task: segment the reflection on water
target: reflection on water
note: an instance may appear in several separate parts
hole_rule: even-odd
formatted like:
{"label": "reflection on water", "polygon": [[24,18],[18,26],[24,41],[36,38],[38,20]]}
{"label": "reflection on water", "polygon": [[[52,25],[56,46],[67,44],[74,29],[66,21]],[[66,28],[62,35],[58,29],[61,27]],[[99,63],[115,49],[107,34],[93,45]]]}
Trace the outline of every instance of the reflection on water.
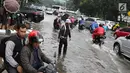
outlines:
{"label": "reflection on water", "polygon": [[62,57],[63,58],[58,58],[57,63],[57,69],[59,73],[67,73],[66,70],[66,68],[64,64],[64,58]]}

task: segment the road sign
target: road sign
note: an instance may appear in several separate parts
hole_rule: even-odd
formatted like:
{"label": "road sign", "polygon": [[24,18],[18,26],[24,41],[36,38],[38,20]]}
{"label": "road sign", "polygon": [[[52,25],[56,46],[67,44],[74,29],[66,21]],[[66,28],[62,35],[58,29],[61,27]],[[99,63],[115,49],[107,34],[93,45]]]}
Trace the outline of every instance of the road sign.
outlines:
{"label": "road sign", "polygon": [[127,3],[119,3],[119,10],[120,12],[124,12],[127,11]]}

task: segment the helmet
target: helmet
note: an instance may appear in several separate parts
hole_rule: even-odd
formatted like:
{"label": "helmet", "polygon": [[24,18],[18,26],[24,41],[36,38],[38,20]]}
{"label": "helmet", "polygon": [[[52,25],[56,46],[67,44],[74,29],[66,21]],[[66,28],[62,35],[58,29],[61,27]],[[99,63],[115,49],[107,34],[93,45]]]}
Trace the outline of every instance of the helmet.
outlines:
{"label": "helmet", "polygon": [[103,27],[103,24],[100,23],[99,26],[102,27]]}
{"label": "helmet", "polygon": [[66,23],[71,23],[70,19],[66,19]]}
{"label": "helmet", "polygon": [[39,32],[39,31],[34,30],[30,32],[28,36],[29,42],[30,43],[39,43],[44,41],[43,37]]}

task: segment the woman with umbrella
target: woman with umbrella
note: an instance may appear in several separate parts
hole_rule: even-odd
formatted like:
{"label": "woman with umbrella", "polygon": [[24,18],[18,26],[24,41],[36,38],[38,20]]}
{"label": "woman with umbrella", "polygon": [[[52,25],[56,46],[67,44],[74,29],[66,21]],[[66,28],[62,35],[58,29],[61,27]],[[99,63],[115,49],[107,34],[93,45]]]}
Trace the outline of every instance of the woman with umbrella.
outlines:
{"label": "woman with umbrella", "polygon": [[4,0],[3,3],[3,8],[2,21],[2,29],[7,29],[7,25],[8,19],[7,18],[9,13],[16,13],[19,9],[20,5],[19,4],[16,0]]}

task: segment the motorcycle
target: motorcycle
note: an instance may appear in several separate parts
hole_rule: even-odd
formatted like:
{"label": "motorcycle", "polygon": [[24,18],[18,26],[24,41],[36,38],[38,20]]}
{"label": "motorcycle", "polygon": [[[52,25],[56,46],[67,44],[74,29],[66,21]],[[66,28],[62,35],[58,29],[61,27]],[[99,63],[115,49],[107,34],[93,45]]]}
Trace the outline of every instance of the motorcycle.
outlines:
{"label": "motorcycle", "polygon": [[60,28],[60,21],[57,22],[58,19],[56,19],[58,18],[54,19],[53,25],[54,29],[59,30]]}
{"label": "motorcycle", "polygon": [[78,29],[80,30],[84,30],[84,25],[82,24],[81,26],[79,23]]}
{"label": "motorcycle", "polygon": [[41,67],[38,71],[45,73],[58,73],[56,67],[56,65],[52,63],[49,64],[45,67]]}
{"label": "motorcycle", "polygon": [[90,24],[89,30],[92,35],[93,32],[93,30]]}
{"label": "motorcycle", "polygon": [[112,27],[112,31],[115,31],[120,28],[120,25],[119,24],[116,24]]}
{"label": "motorcycle", "polygon": [[45,67],[41,67],[38,71],[45,73],[58,73],[56,66],[57,59],[56,58],[56,51],[54,54],[54,59],[55,57],[54,63],[51,63],[49,64]]}
{"label": "motorcycle", "polygon": [[93,39],[93,43],[97,44],[101,47],[102,44],[104,44],[104,39],[106,39],[106,36],[104,35],[102,36],[96,36],[94,41]]}

